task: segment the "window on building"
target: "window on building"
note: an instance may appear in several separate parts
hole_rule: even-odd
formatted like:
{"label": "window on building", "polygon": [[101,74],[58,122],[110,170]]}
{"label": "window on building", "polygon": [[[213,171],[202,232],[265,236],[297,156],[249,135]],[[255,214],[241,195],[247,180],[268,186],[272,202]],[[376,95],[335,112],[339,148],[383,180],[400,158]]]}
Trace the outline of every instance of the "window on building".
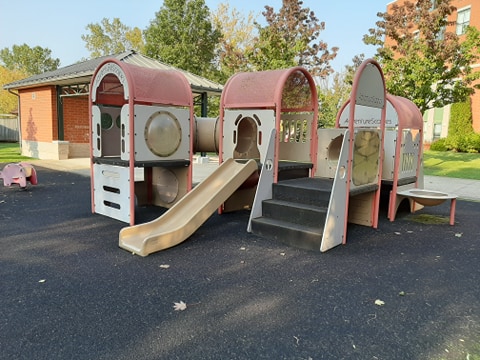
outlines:
{"label": "window on building", "polygon": [[443,122],[444,116],[444,109],[443,107],[441,108],[434,108],[434,123],[436,124],[440,124]]}
{"label": "window on building", "polygon": [[444,108],[434,108],[434,112],[433,123],[434,121],[433,128],[433,139],[435,140],[440,138],[441,137],[442,129],[442,125],[444,118]]}
{"label": "window on building", "polygon": [[436,140],[440,138],[441,136],[442,128],[442,124],[434,124],[433,133],[433,139]]}
{"label": "window on building", "polygon": [[465,34],[466,30],[470,23],[470,17],[471,9],[472,8],[468,7],[463,9],[459,9],[457,12],[456,34],[459,35]]}

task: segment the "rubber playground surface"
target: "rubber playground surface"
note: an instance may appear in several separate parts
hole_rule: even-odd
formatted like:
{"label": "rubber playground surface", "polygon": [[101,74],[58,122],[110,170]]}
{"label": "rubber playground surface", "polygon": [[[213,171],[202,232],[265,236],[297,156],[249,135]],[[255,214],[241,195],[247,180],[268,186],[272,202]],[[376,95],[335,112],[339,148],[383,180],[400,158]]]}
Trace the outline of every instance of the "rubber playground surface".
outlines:
{"label": "rubber playground surface", "polygon": [[[215,214],[189,239],[176,247],[141,258],[118,247],[118,233],[126,224],[91,212],[89,176],[37,167],[39,184],[23,191],[16,187],[0,187],[0,358],[7,359],[480,359],[480,241],[479,236],[480,202],[458,200],[455,226],[448,225],[449,202],[411,214],[403,207],[392,224],[382,212],[378,229],[349,225],[347,244],[322,254],[288,247],[272,239],[260,238],[246,232],[248,213]],[[140,209],[136,218],[145,221],[158,217],[164,210],[157,208]],[[174,311],[174,303],[187,303],[186,310]]]}

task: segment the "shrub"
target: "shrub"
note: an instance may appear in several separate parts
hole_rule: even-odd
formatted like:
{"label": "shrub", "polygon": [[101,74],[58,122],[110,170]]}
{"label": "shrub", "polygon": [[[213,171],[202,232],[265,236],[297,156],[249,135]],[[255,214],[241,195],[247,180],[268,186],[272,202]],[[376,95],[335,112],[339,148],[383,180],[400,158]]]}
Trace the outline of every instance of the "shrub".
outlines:
{"label": "shrub", "polygon": [[455,135],[445,138],[445,146],[447,150],[451,150],[459,152],[463,152],[474,153],[480,152],[480,134],[472,132],[471,133]]}
{"label": "shrub", "polygon": [[465,152],[473,153],[477,153],[480,152],[480,133],[471,133],[466,136],[466,148]]}
{"label": "shrub", "polygon": [[447,151],[448,149],[446,143],[446,138],[442,138],[433,142],[430,146],[430,150],[437,151]]}
{"label": "shrub", "polygon": [[466,101],[452,104],[451,107],[448,132],[448,137],[457,136],[462,137],[466,135],[474,132],[472,125],[472,119],[471,102],[470,98],[467,98]]}
{"label": "shrub", "polygon": [[471,153],[480,152],[480,134],[475,133],[472,126],[472,121],[471,102],[469,97],[466,101],[452,104],[451,109],[448,134],[447,138],[440,139],[432,143],[430,149],[436,151],[448,151],[467,152]]}

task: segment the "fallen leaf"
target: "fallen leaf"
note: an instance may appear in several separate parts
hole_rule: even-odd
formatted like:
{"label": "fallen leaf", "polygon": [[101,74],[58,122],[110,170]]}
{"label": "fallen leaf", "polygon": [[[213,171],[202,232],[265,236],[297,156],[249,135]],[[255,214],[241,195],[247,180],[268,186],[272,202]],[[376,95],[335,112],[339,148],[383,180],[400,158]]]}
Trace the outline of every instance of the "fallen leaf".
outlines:
{"label": "fallen leaf", "polygon": [[167,269],[171,266],[167,264],[163,264],[159,266],[160,268]]}
{"label": "fallen leaf", "polygon": [[182,311],[186,309],[187,308],[187,304],[182,301],[181,301],[178,303],[174,302],[174,306],[173,306],[175,311]]}
{"label": "fallen leaf", "polygon": [[293,336],[296,341],[296,345],[300,344],[299,343],[299,340],[301,339],[297,338],[299,337]]}
{"label": "fallen leaf", "polygon": [[376,301],[375,299],[375,304],[379,306],[383,306],[385,303],[385,302],[379,299],[377,299]]}

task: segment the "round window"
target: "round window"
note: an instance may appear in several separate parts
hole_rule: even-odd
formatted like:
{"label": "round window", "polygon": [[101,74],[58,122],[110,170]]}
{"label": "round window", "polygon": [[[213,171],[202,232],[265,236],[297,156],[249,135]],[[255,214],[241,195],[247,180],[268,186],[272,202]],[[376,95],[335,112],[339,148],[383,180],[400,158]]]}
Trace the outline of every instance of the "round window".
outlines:
{"label": "round window", "polygon": [[111,128],[113,126],[113,122],[112,117],[110,114],[106,113],[102,113],[101,116],[101,126],[103,130],[107,130]]}
{"label": "round window", "polygon": [[158,156],[165,157],[172,155],[176,152],[180,145],[182,136],[182,132],[180,124],[174,115],[165,111],[158,111],[151,115],[149,119],[147,120],[145,128],[145,139],[147,146],[151,152]]}

